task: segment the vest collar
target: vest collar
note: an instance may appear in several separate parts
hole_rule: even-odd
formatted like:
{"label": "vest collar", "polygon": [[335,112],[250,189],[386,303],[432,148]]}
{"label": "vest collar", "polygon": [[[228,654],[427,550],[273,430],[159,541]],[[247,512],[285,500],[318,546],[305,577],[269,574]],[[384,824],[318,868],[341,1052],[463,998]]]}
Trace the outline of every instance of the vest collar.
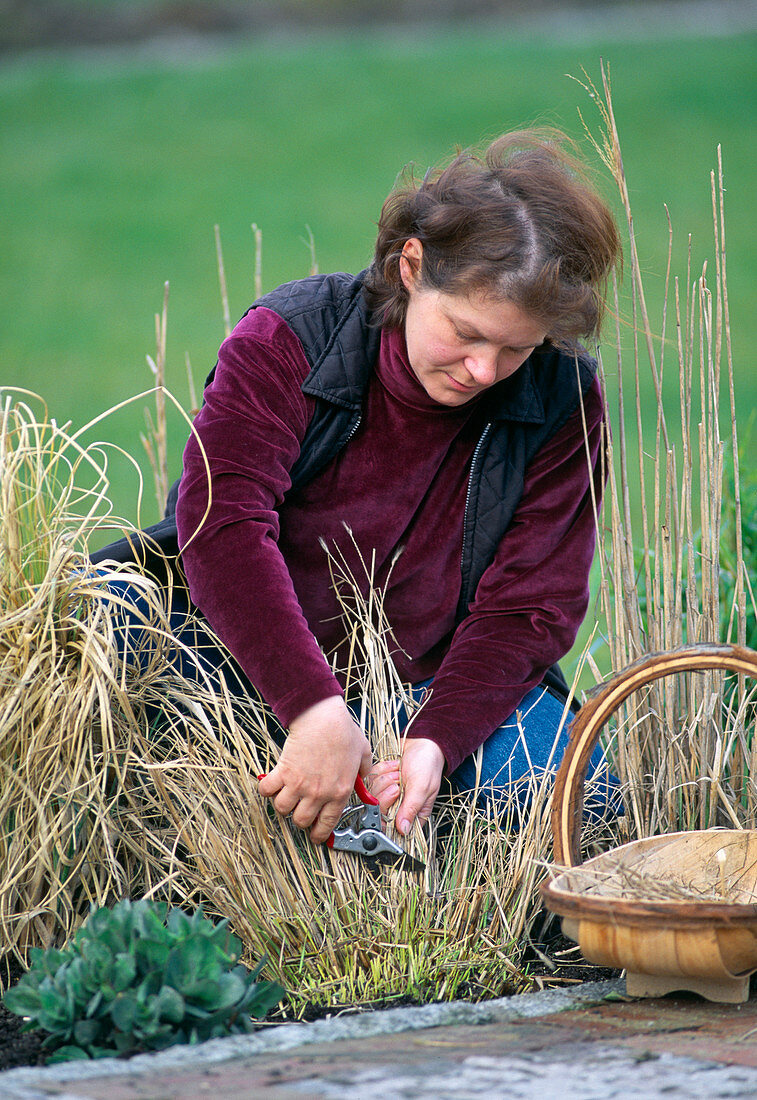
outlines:
{"label": "vest collar", "polygon": [[486,411],[489,419],[539,424],[545,422],[545,411],[543,399],[537,381],[538,357],[534,352],[513,375],[494,386],[486,403]]}
{"label": "vest collar", "polygon": [[357,410],[361,407],[363,397],[379,348],[381,329],[373,323],[362,290],[363,273],[350,280],[349,292],[337,315],[337,321],[325,346],[313,363],[312,369],[302,385],[303,392],[341,407]]}

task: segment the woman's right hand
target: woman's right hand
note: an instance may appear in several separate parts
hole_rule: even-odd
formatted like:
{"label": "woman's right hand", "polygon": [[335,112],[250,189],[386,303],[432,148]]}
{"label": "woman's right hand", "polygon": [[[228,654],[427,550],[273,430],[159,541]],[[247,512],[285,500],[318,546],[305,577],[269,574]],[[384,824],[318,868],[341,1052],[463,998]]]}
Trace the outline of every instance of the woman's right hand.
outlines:
{"label": "woman's right hand", "polygon": [[353,791],[357,774],[366,775],[371,766],[372,755],[369,743],[342,697],[334,696],[317,703],[293,720],[277,765],[260,782],[259,789],[262,797],[271,798],[277,812],[285,816],[291,814],[293,823],[303,829],[310,828],[310,838],[315,843],[324,843],[333,830]]}

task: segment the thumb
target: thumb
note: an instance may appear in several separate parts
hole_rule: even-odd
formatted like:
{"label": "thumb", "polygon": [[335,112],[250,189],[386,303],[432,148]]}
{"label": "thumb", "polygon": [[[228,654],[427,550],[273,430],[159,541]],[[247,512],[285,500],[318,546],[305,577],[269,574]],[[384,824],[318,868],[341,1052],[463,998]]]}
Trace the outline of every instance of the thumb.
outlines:
{"label": "thumb", "polygon": [[408,835],[416,818],[422,823],[428,819],[432,811],[435,798],[434,793],[429,794],[410,779],[406,784],[404,797],[396,814],[395,823],[398,830],[402,835]]}

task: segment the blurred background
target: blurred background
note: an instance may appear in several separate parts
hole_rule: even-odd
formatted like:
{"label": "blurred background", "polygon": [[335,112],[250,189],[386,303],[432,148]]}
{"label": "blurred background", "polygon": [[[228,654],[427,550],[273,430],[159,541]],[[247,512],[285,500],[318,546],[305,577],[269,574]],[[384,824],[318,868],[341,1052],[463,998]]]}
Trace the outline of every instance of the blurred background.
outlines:
{"label": "blurred background", "polygon": [[[78,426],[152,385],[145,355],[155,353],[155,314],[162,306],[165,281],[169,282],[167,385],[188,406],[185,362],[188,356],[199,391],[224,335],[213,229],[219,225],[233,322],[254,299],[255,223],[262,233],[262,290],[308,273],[314,258],[320,270],[359,270],[369,262],[380,204],[403,166],[414,164],[420,173],[459,146],[475,145],[507,129],[540,122],[563,127],[593,156],[583,123],[598,137],[601,117],[582,81],[601,82],[600,61],[609,68],[653,325],[660,330],[669,235],[666,205],[673,228],[673,271],[686,283],[714,262],[710,176],[722,144],[726,197],[727,262],[738,400],[746,421],[757,400],[755,284],[757,245],[753,203],[757,138],[757,3],[753,0],[638,0],[632,3],[529,0],[53,0],[0,0],[0,343],[3,386],[25,386],[46,400],[52,417]],[[115,413],[91,432],[142,458],[145,400]],[[126,462],[113,461],[113,498],[118,512],[135,520],[137,478]],[[172,414],[168,449],[177,475],[187,428]],[[153,522],[158,508],[147,494],[140,519]],[[612,182],[600,174],[603,188],[615,202]]]}

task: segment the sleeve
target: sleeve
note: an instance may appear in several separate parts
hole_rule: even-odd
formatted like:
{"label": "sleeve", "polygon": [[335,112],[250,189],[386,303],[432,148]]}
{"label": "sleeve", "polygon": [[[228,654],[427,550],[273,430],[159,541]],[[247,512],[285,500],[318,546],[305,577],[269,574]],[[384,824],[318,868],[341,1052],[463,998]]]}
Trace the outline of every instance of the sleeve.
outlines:
{"label": "sleeve", "polygon": [[261,307],[249,312],[221,347],[214,377],[205,390],[204,401],[185,449],[177,507],[177,523],[184,567],[192,599],[284,726],[314,703],[342,692],[300,608],[288,570],[278,546],[279,524],[277,509],[291,484],[289,475],[312,413],[312,402],[300,387],[310,368],[298,339],[279,316]]}
{"label": "sleeve", "polygon": [[538,453],[527,471],[522,497],[511,524],[480,581],[469,614],[456,630],[450,648],[434,678],[431,696],[408,729],[408,737],[433,739],[441,747],[450,773],[513,713],[529,690],[540,683],[547,669],[566,654],[573,644],[588,607],[590,570],[596,543],[595,508],[600,502],[604,478],[604,407],[597,379],[584,397],[584,404]]}

